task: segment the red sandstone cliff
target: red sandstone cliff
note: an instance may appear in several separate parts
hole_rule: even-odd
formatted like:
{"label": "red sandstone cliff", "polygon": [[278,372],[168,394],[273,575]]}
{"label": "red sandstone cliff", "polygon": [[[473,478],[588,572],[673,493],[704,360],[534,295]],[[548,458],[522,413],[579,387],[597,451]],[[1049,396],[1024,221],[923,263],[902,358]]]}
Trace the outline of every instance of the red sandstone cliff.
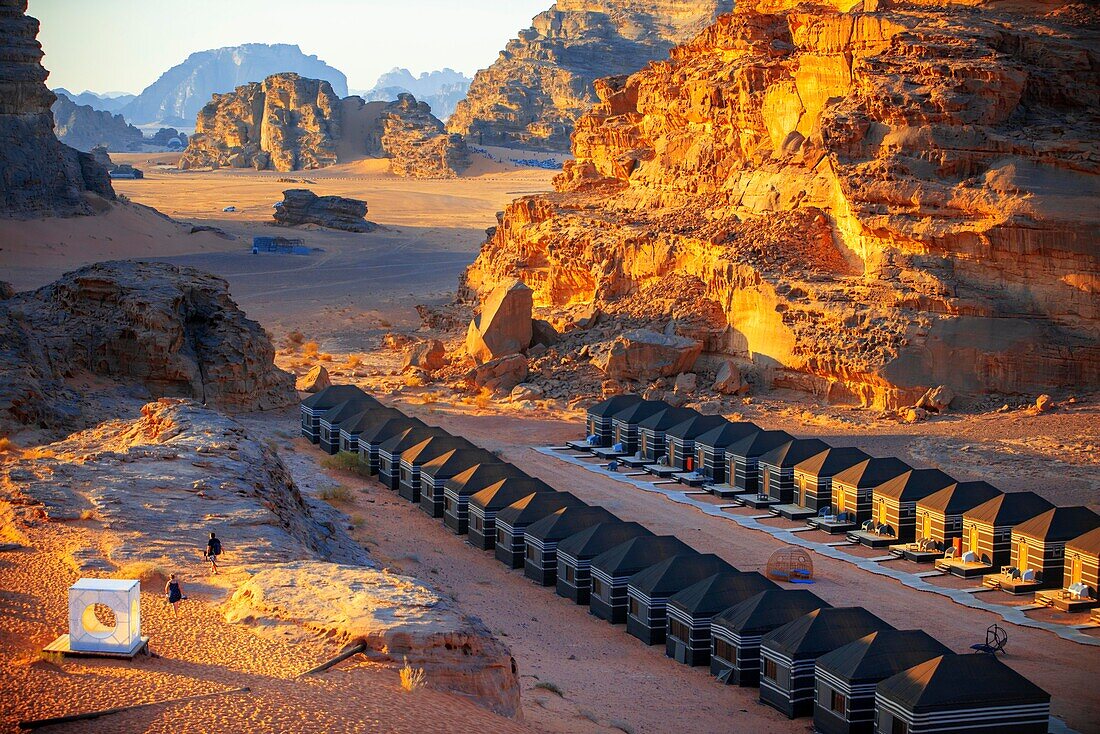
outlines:
{"label": "red sandstone cliff", "polygon": [[598,81],[599,104],[578,121],[572,147],[576,158],[556,180],[558,193],[514,201],[465,277],[468,289],[481,291],[518,274],[533,288],[539,307],[595,302],[608,314],[627,308],[636,316],[640,299],[627,297],[674,276],[678,298],[691,307],[712,307],[725,316],[706,340],[708,350],[750,358],[777,384],[812,390],[833,401],[882,406],[905,404],[932,385],[949,384],[960,394],[1030,392],[1100,384],[1100,267],[1096,234],[1100,229],[1100,35],[1095,8],[1065,3],[993,3],[991,8],[878,2],[874,9],[847,11],[770,0],[753,8],[745,3],[660,61],[630,76]]}

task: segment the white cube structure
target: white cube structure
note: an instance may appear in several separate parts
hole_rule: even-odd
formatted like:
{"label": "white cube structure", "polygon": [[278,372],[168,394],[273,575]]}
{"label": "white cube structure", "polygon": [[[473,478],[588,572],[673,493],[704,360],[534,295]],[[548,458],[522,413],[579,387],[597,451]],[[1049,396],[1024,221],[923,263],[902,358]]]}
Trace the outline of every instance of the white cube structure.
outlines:
{"label": "white cube structure", "polygon": [[[81,578],[69,590],[69,648],[75,652],[93,652],[134,654],[143,643],[140,633],[140,582],[136,580]],[[94,609],[95,604],[105,605],[112,610],[115,620],[115,627],[107,627],[96,617]]]}

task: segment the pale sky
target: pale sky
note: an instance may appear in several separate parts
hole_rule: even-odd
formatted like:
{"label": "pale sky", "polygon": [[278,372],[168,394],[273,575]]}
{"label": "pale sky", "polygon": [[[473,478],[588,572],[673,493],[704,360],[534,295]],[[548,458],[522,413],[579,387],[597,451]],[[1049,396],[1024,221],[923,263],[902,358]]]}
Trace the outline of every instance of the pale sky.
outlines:
{"label": "pale sky", "polygon": [[41,20],[39,39],[45,52],[44,66],[51,72],[46,85],[73,90],[140,92],[163,72],[184,60],[191,52],[246,43],[293,43],[345,73],[351,88],[368,90],[382,73],[394,67],[408,67],[414,74],[449,67],[470,75],[493,62],[508,40],[530,25],[531,17],[552,5],[553,0],[183,0],[29,0],[29,14]]}

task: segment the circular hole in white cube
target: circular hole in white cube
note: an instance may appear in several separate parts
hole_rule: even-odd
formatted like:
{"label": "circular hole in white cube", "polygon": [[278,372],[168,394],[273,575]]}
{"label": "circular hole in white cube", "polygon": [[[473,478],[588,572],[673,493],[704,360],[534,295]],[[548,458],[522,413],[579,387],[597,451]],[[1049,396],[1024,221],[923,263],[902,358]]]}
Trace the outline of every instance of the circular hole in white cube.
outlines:
{"label": "circular hole in white cube", "polygon": [[82,626],[89,635],[98,639],[106,639],[113,634],[117,625],[115,611],[110,607],[101,603],[94,603],[86,606],[81,616]]}

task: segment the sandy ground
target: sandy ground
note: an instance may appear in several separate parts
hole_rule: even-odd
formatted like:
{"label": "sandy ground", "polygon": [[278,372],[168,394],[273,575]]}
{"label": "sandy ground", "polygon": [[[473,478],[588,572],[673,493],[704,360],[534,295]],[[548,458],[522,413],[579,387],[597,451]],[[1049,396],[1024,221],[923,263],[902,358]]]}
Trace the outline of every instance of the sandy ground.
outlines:
{"label": "sandy ground", "polygon": [[[527,719],[550,731],[601,731],[591,715],[605,728],[612,721],[625,722],[638,732],[662,732],[674,720],[686,731],[802,732],[807,720],[790,721],[756,701],[757,689],[739,689],[716,684],[704,669],[689,669],[665,657],[662,645],[648,650],[642,643],[523,577],[521,571],[509,572],[488,552],[476,551],[419,510],[372,481],[330,473],[332,481],[357,488],[353,501],[340,508],[362,521],[356,535],[376,558],[406,573],[415,574],[456,597],[467,610],[481,617],[511,648],[521,670]],[[435,406],[402,407],[488,448],[500,450],[503,457],[554,486],[609,509],[624,520],[641,522],[656,533],[677,535],[700,551],[718,554],[742,570],[762,570],[770,554],[783,545],[766,534],[752,531],[532,451],[530,447],[576,437],[575,423],[502,415],[477,416],[447,412]],[[845,563],[815,556],[815,593],[836,606],[861,605],[900,629],[924,629],[956,652],[968,652],[971,644],[984,640],[985,629],[999,618],[861,571]],[[1080,732],[1096,731],[1095,712],[1100,706],[1100,694],[1085,684],[1100,674],[1100,655],[1093,649],[1060,639],[1047,632],[1010,625],[1007,663],[1053,694],[1052,712]],[[297,475],[316,475],[319,452],[299,438],[285,454]],[[1061,615],[1047,611],[1045,618],[1068,623],[1085,623],[1086,615]],[[987,593],[985,601],[1022,605],[1028,600]],[[563,700],[534,687],[539,682],[552,682],[564,692]]]}

